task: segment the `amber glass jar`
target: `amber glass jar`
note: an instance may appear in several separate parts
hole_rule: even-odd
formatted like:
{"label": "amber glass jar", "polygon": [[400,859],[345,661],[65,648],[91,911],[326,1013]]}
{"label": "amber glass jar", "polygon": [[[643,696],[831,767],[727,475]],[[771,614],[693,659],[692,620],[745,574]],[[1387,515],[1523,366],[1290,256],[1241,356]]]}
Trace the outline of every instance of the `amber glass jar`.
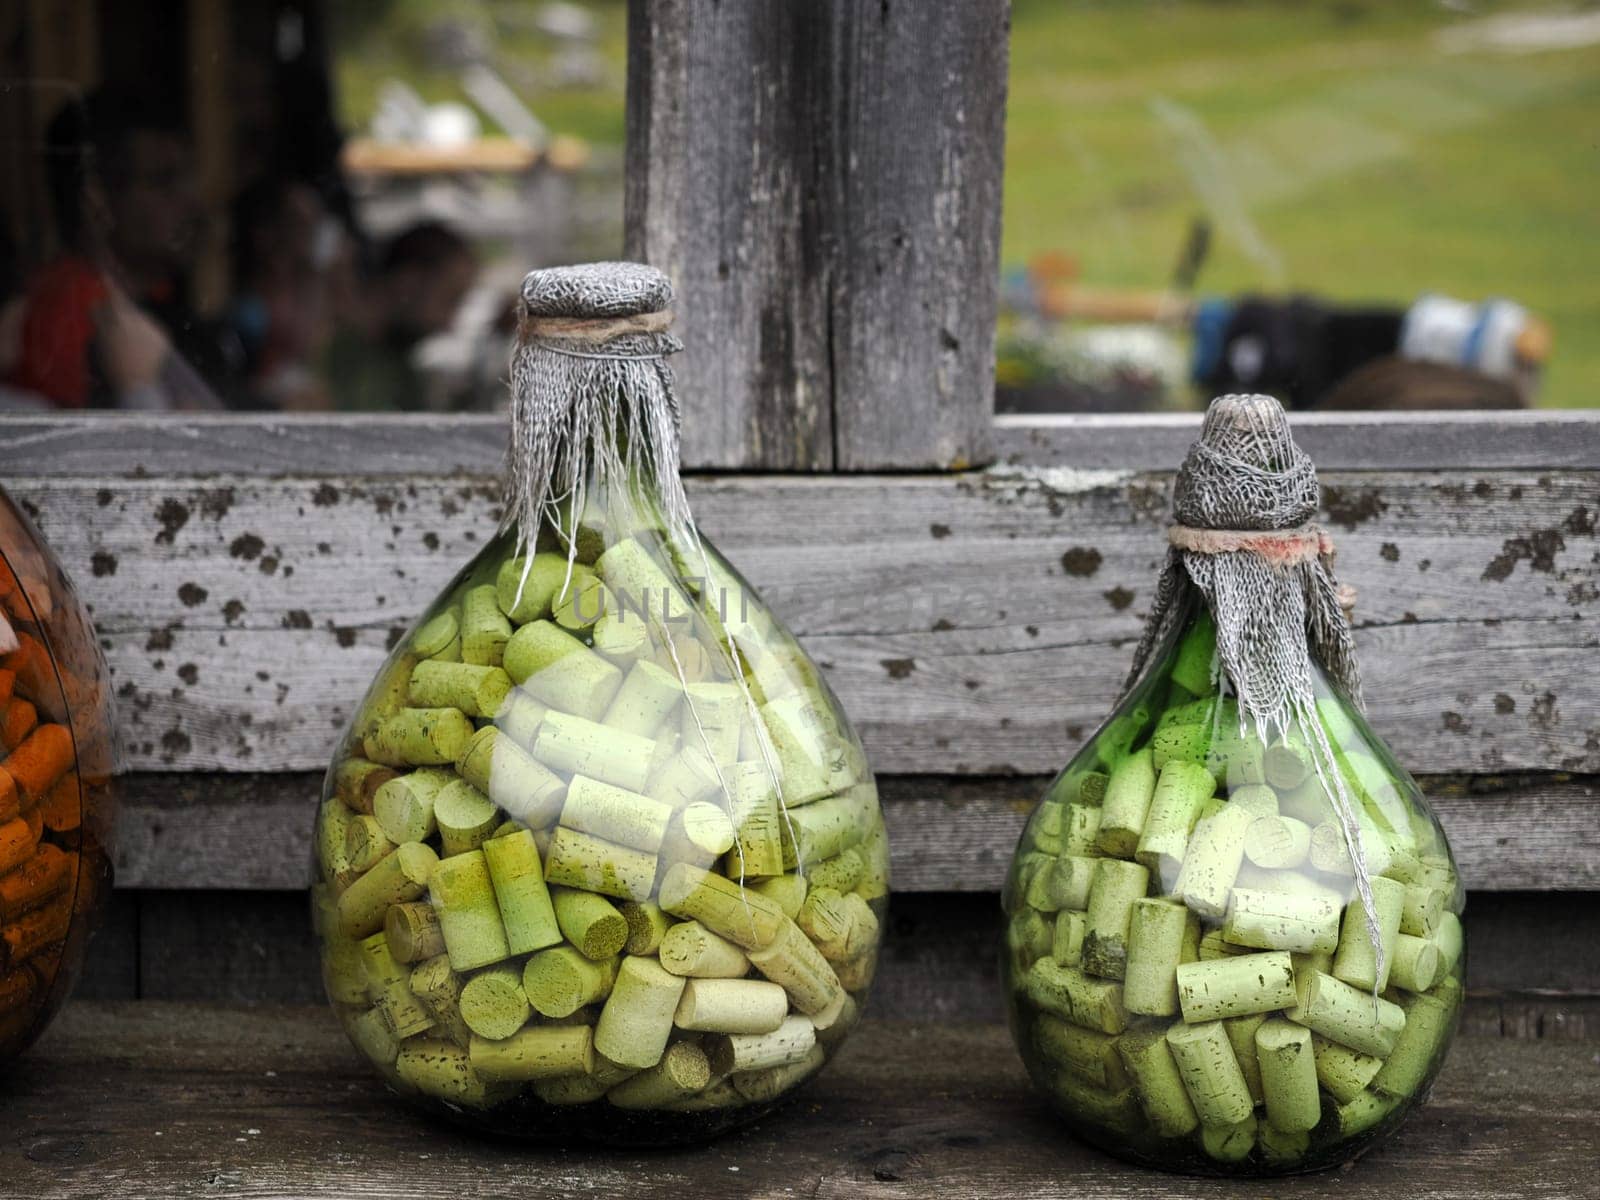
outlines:
{"label": "amber glass jar", "polygon": [[25,514],[0,489],[0,767],[0,1064],[13,1059],[38,1037],[69,992],[110,889],[114,815],[112,702],[106,665],[86,611],[68,577]]}

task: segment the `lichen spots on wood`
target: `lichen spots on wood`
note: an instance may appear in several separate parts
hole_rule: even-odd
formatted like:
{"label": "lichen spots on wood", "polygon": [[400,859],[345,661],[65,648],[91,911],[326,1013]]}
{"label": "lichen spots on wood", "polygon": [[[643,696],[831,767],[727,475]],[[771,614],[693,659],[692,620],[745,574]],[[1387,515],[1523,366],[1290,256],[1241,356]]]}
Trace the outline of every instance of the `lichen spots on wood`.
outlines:
{"label": "lichen spots on wood", "polygon": [[115,574],[118,566],[118,559],[109,552],[102,550],[96,550],[91,557],[91,570],[93,575],[97,577],[103,577]]}
{"label": "lichen spots on wood", "polygon": [[161,528],[154,538],[155,543],[173,545],[177,534],[187,523],[191,515],[189,507],[176,499],[166,498],[156,510],[155,517]]}
{"label": "lichen spots on wood", "polygon": [[209,595],[208,590],[192,582],[187,582],[178,587],[178,597],[185,607],[195,607],[205,602]]}
{"label": "lichen spots on wood", "polygon": [[253,560],[259,556],[265,545],[263,539],[252,533],[244,533],[234,538],[229,545],[229,556],[247,561]]}
{"label": "lichen spots on wood", "polygon": [[1101,552],[1094,547],[1072,547],[1061,556],[1062,569],[1069,575],[1086,578],[1093,575],[1099,568],[1103,560]]}
{"label": "lichen spots on wood", "polygon": [[891,679],[899,680],[909,677],[916,669],[915,659],[905,658],[899,659],[884,659],[879,661]]}
{"label": "lichen spots on wood", "polygon": [[1388,506],[1375,488],[1347,487],[1323,485],[1323,504],[1331,523],[1353,530],[1359,525],[1378,517],[1387,511]]}
{"label": "lichen spots on wood", "polygon": [[1486,580],[1502,581],[1510,577],[1519,561],[1527,561],[1531,570],[1554,574],[1556,555],[1567,548],[1561,529],[1550,528],[1534,531],[1525,536],[1506,539],[1503,543],[1501,552],[1487,565],[1481,577]]}

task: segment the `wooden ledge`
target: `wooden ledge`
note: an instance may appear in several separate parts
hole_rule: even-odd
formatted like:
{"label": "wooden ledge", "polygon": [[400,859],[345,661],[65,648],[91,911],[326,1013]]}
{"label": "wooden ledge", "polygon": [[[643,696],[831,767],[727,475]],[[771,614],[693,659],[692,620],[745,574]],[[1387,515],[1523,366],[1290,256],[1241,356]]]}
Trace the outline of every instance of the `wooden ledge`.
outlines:
{"label": "wooden ledge", "polygon": [[[635,1200],[686,1194],[839,1197],[1133,1197],[1221,1197],[1238,1193],[1237,1184],[1164,1176],[1127,1167],[1072,1140],[1030,1092],[1006,1030],[1000,1026],[868,1023],[803,1099],[756,1126],[695,1150],[670,1152],[547,1151],[474,1140],[422,1119],[378,1087],[323,1008],[243,1009],[141,1003],[73,1005],[8,1080],[0,1107],[0,1165],[12,1194],[38,1198],[124,1196],[150,1198],[219,1195],[398,1198],[445,1194],[460,1197],[577,1193]],[[1344,1171],[1303,1178],[1286,1187],[1298,1198],[1425,1195],[1433,1199],[1585,1194],[1593,1186],[1595,1111],[1600,1108],[1600,1046],[1592,1042],[1522,1042],[1462,1035],[1430,1102],[1393,1141]]]}

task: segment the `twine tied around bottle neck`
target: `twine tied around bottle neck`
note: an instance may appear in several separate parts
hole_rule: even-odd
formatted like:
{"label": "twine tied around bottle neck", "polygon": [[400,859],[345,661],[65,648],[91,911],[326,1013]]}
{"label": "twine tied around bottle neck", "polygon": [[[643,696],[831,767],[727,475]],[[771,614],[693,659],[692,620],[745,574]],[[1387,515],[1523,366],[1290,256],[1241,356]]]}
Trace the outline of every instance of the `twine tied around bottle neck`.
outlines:
{"label": "twine tied around bottle neck", "polygon": [[518,333],[509,368],[511,433],[506,471],[506,525],[516,525],[518,554],[527,548],[542,522],[549,521],[574,548],[591,487],[601,491],[606,505],[648,496],[672,534],[697,541],[680,477],[680,414],[667,357],[682,347],[670,332],[672,287],[664,273],[640,263],[598,263],[533,271],[524,280],[519,297]]}
{"label": "twine tied around bottle neck", "polygon": [[1125,686],[1129,691],[1195,600],[1206,604],[1217,632],[1211,678],[1237,696],[1241,732],[1249,726],[1262,741],[1291,736],[1306,748],[1340,825],[1382,975],[1384,959],[1358,814],[1360,803],[1345,782],[1317,709],[1314,662],[1358,709],[1362,707],[1361,683],[1348,616],[1355,594],[1334,579],[1332,536],[1313,522],[1321,499],[1315,466],[1294,441],[1282,406],[1268,395],[1225,395],[1214,400],[1175,480],[1170,545],[1153,604]]}

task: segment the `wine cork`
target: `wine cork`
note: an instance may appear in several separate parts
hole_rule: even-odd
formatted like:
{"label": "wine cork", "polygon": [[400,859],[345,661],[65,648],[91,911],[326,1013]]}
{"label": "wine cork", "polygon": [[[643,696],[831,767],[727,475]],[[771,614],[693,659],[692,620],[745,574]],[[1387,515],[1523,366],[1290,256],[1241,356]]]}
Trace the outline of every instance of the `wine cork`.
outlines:
{"label": "wine cork", "polygon": [[461,990],[458,1003],[462,1019],[472,1033],[481,1038],[497,1040],[509,1037],[526,1024],[533,1012],[522,987],[522,970],[514,964],[501,964],[487,969],[466,980]]}
{"label": "wine cork", "polygon": [[1318,1083],[1341,1104],[1349,1104],[1360,1096],[1383,1065],[1384,1060],[1375,1056],[1364,1054],[1314,1034],[1313,1049]]}
{"label": "wine cork", "polygon": [[467,1108],[487,1108],[500,1097],[471,1067],[468,1051],[447,1041],[421,1038],[408,1041],[400,1047],[395,1068],[404,1081],[423,1093],[452,1104]]}
{"label": "wine cork", "polygon": [[1196,958],[1201,961],[1207,961],[1223,958],[1234,957],[1254,953],[1250,948],[1236,945],[1226,941],[1220,928],[1216,928],[1207,931],[1199,938]]}
{"label": "wine cork", "polygon": [[1352,791],[1358,796],[1367,812],[1379,826],[1391,835],[1395,843],[1409,850],[1414,840],[1410,809],[1386,768],[1373,755],[1347,749],[1338,756],[1341,770]]}
{"label": "wine cork", "polygon": [[372,761],[390,766],[438,766],[454,763],[465,748],[474,731],[470,719],[457,708],[406,708],[380,721],[364,742],[365,755]]}
{"label": "wine cork", "polygon": [[1223,1021],[1224,1029],[1245,1079],[1252,1102],[1258,1105],[1262,1103],[1264,1095],[1255,1039],[1255,1033],[1268,1018],[1266,1014],[1253,1014],[1248,1016],[1229,1018]]}
{"label": "wine cork", "polygon": [[[375,797],[382,786],[397,777],[395,771],[390,767],[361,758],[349,758],[339,762],[334,771],[333,792],[349,811],[360,814],[370,814],[374,812]],[[8,758],[6,770],[11,771],[11,764]]]}
{"label": "wine cork", "polygon": [[482,849],[511,954],[520,955],[559,943],[563,937],[545,880],[540,855],[531,832],[521,829],[486,841]]}
{"label": "wine cork", "polygon": [[584,775],[573,775],[560,819],[562,825],[608,842],[652,852],[660,848],[672,815],[671,807],[643,795]]}
{"label": "wine cork", "polygon": [[1403,990],[1415,993],[1428,991],[1437,979],[1439,971],[1439,954],[1434,944],[1428,940],[1400,933],[1396,939],[1389,982]]}
{"label": "wine cork", "polygon": [[[395,850],[395,844],[386,837],[375,818],[361,814],[353,814],[345,827],[345,857],[352,878],[369,872],[384,857]],[[4,841],[4,827],[0,827],[0,864],[5,863]],[[23,826],[23,832],[27,832],[25,823],[19,821],[11,824]]]}
{"label": "wine cork", "polygon": [[444,952],[444,941],[437,914],[427,901],[412,901],[390,905],[386,912],[383,928],[392,955],[399,963],[414,963],[434,957]]}
{"label": "wine cork", "polygon": [[650,778],[658,750],[657,741],[609,727],[565,712],[550,712],[541,725],[533,749],[534,756],[549,767],[568,774],[581,775],[634,792],[642,791]]}
{"label": "wine cork", "polygon": [[848,906],[843,895],[831,889],[813,888],[793,918],[827,960],[834,963],[846,962],[851,956],[851,940],[857,913]]}
{"label": "wine cork", "polygon": [[442,610],[421,623],[412,634],[410,641],[411,648],[419,658],[430,659],[448,649],[459,637],[459,614],[453,606]]}
{"label": "wine cork", "polygon": [[[321,966],[321,972],[325,990],[330,1000],[336,1005],[365,1005],[369,1002],[368,983],[360,943],[345,937],[334,928],[322,935],[324,939]],[[25,968],[19,968],[17,972],[31,980],[34,976]]]}
{"label": "wine cork", "polygon": [[465,780],[458,779],[440,789],[434,798],[433,813],[440,838],[442,854],[447,857],[478,849],[501,822],[499,812],[491,800]]}
{"label": "wine cork", "polygon": [[355,881],[339,896],[338,905],[340,927],[345,936],[363,938],[381,931],[387,907],[417,899],[434,880],[440,860],[431,848],[421,843],[412,842],[403,844]]}
{"label": "wine cork", "polygon": [[495,716],[494,723],[499,732],[525,750],[531,748],[537,735],[538,729],[550,710],[548,706],[532,697],[520,689],[513,689],[507,696]]}
{"label": "wine cork", "polygon": [[1110,1034],[1121,1033],[1126,1024],[1127,1016],[1122,1000],[1122,987],[1111,981],[1093,978],[1077,968],[1062,965],[1048,958],[1040,958],[1031,965],[1024,983],[1026,994],[1035,1006],[1082,1027]]}
{"label": "wine cork", "polygon": [[764,1033],[722,1034],[709,1037],[703,1041],[713,1073],[719,1076],[781,1067],[805,1061],[816,1045],[814,1026],[807,1017],[795,1015],[782,1019],[777,1028]]}
{"label": "wine cork", "polygon": [[643,900],[651,895],[657,868],[657,860],[655,855],[606,841],[561,825],[556,829],[546,856],[546,882],[625,899]]}
{"label": "wine cork", "polygon": [[661,854],[662,861],[690,863],[697,867],[707,867],[731,850],[737,840],[734,826],[727,813],[713,803],[696,801],[677,812],[669,826]]}
{"label": "wine cork", "polygon": [[648,625],[651,633],[652,645],[649,659],[670,672],[683,683],[700,682],[726,676],[725,663],[721,655],[681,629],[675,634],[657,622]]}
{"label": "wine cork", "polygon": [[1267,747],[1263,757],[1263,769],[1266,782],[1281,794],[1295,790],[1314,774],[1310,751],[1297,735],[1280,738]]}
{"label": "wine cork", "polygon": [[1327,974],[1306,973],[1299,985],[1299,999],[1285,1014],[1289,1020],[1304,1025],[1321,1036],[1357,1051],[1383,1058],[1389,1057],[1406,1022],[1406,1015],[1398,1005],[1373,996]]}
{"label": "wine cork", "polygon": [[813,1046],[810,1052],[799,1061],[775,1067],[735,1073],[729,1080],[742,1097],[749,1103],[762,1103],[774,1100],[787,1093],[818,1070],[826,1060],[826,1054],[821,1046]]}
{"label": "wine cork", "polygon": [[374,795],[372,813],[387,838],[394,843],[425,840],[435,832],[436,827],[433,815],[433,801],[439,790],[456,777],[446,768],[419,768],[408,773],[395,776],[381,784]]}
{"label": "wine cork", "polygon": [[1180,1006],[1184,1021],[1193,1024],[1267,1012],[1288,1007],[1296,1002],[1295,979],[1291,958],[1287,952],[1264,952],[1181,964],[1176,971]]}
{"label": "wine cork", "polygon": [[712,1074],[704,1049],[692,1042],[680,1041],[668,1046],[660,1061],[653,1066],[630,1077],[606,1093],[606,1098],[613,1106],[623,1109],[658,1110],[675,1104],[702,1091],[711,1082]]}
{"label": "wine cork", "polygon": [[618,909],[603,897],[586,891],[555,887],[550,893],[561,934],[588,959],[597,961],[611,958],[623,950],[628,936],[627,922]]}
{"label": "wine cork", "polygon": [[329,798],[319,808],[314,833],[314,851],[322,878],[341,887],[348,885],[356,873],[351,870],[346,845],[349,823],[355,814],[336,798]]}
{"label": "wine cork", "polygon": [[[1335,821],[1327,820],[1313,828],[1309,858],[1313,867],[1325,873],[1345,877],[1353,877],[1354,872],[1342,828]],[[1390,870],[1395,859],[1395,850],[1385,833],[1363,822],[1359,828],[1359,842],[1367,867],[1369,877],[1383,875]]]}
{"label": "wine cork", "polygon": [[380,932],[361,939],[360,946],[363,964],[366,972],[369,997],[380,1012],[393,1035],[401,1039],[409,1038],[433,1028],[434,1021],[409,988],[410,969],[396,961],[389,950],[386,937]]}
{"label": "wine cork", "polygon": [[1153,875],[1162,893],[1169,893],[1174,886],[1192,830],[1205,803],[1214,793],[1215,781],[1210,772],[1197,763],[1180,761],[1167,764],[1160,772],[1134,856],[1135,860]]}
{"label": "wine cork", "polygon": [[1204,766],[1211,745],[1210,725],[1188,724],[1172,724],[1155,730],[1150,739],[1153,766],[1158,773],[1170,764],[1183,762],[1198,766],[1210,773]]}
{"label": "wine cork", "polygon": [[1439,923],[1445,908],[1446,894],[1443,889],[1427,886],[1409,885],[1405,888],[1399,930],[1403,934],[1424,938],[1430,937]]}
{"label": "wine cork", "polygon": [[1421,1085],[1453,1031],[1456,1010],[1454,1005],[1432,995],[1417,995],[1406,999],[1404,1026],[1380,1069],[1373,1078],[1371,1086],[1374,1091],[1398,1100],[1413,1095]]}
{"label": "wine cork", "polygon": [[666,972],[654,958],[628,957],[622,960],[610,995],[604,1005],[595,1032],[595,1049],[608,1059],[623,1066],[643,1069],[653,1066],[660,1060],[672,1031],[674,1016],[685,985],[685,979]]}
{"label": "wine cork", "polygon": [[1033,1019],[1032,1038],[1034,1046],[1044,1058],[1096,1087],[1118,1092],[1130,1086],[1131,1079],[1118,1052],[1118,1039],[1114,1036],[1087,1030],[1047,1013],[1039,1013]]}
{"label": "wine cork", "polygon": [[1145,749],[1122,760],[1111,772],[1102,805],[1097,840],[1098,847],[1103,853],[1121,858],[1131,858],[1135,853],[1154,794],[1156,776],[1151,751]]}
{"label": "wine cork", "polygon": [[438,860],[429,882],[432,901],[439,912],[441,929],[452,968],[457,971],[469,971],[501,961],[511,955],[485,856],[480,849]]}
{"label": "wine cork", "polygon": [[1164,900],[1140,898],[1133,902],[1129,927],[1125,979],[1124,1003],[1128,1012],[1143,1015],[1168,1016],[1178,1012],[1177,969],[1182,958],[1185,937],[1198,937],[1198,919],[1184,907]]}
{"label": "wine cork", "polygon": [[1303,1026],[1275,1017],[1264,1022],[1256,1031],[1255,1041],[1267,1117],[1271,1124],[1281,1131],[1310,1131],[1319,1121],[1321,1110],[1311,1032]]}
{"label": "wine cork", "polygon": [[[796,874],[787,874],[757,880],[746,884],[753,890],[776,903],[786,916],[795,920],[804,904],[815,878]],[[831,891],[842,894],[843,889],[835,888]]]}
{"label": "wine cork", "polygon": [[657,954],[664,935],[673,922],[656,904],[648,901],[640,902],[629,901],[617,906],[627,925],[627,938],[624,949],[629,955],[646,956]]}
{"label": "wine cork", "polygon": [[708,929],[697,921],[683,921],[666,930],[657,953],[662,967],[675,975],[709,979],[740,979],[750,971],[749,961],[740,947]]}
{"label": "wine cork", "polygon": [[1185,1090],[1201,1123],[1207,1125],[1236,1125],[1252,1115],[1253,1105],[1244,1076],[1221,1020],[1193,1024],[1177,1024],[1168,1029],[1165,1036]]}
{"label": "wine cork", "polygon": [[1255,818],[1247,828],[1244,841],[1244,853],[1251,863],[1261,868],[1280,869],[1299,867],[1309,857],[1312,828],[1304,822],[1291,817],[1275,815],[1263,815]]}
{"label": "wine cork", "polygon": [[611,545],[596,559],[596,568],[615,596],[619,611],[637,616],[653,627],[686,629],[692,626],[694,607],[666,565],[646,545],[630,537]]}
{"label": "wine cork", "polygon": [[1079,772],[1065,778],[1061,786],[1063,797],[1070,803],[1076,803],[1084,806],[1098,808],[1102,805],[1109,780],[1108,774],[1102,771],[1089,770]]}
{"label": "wine cork", "polygon": [[550,621],[536,619],[518,628],[505,645],[502,665],[512,681],[537,700],[563,713],[598,722],[623,682],[620,669],[585,646],[583,642]]}
{"label": "wine cork", "polygon": [[1464,948],[1464,933],[1460,918],[1454,913],[1446,909],[1440,915],[1433,939],[1439,954],[1438,976],[1442,978],[1453,972],[1462,955]]}
{"label": "wine cork", "polygon": [[864,866],[862,876],[854,891],[869,901],[885,898],[888,893],[890,866],[890,851],[884,818],[880,808],[859,848],[862,855]]}
{"label": "wine cork", "polygon": [[732,682],[709,681],[688,683],[683,689],[684,703],[681,711],[679,731],[685,744],[698,746],[719,764],[733,764],[738,758],[742,723],[748,719],[743,688]]}
{"label": "wine cork", "polygon": [[[730,800],[729,807],[736,840],[728,853],[724,869],[729,876],[742,879],[781,876],[785,869],[784,836],[778,791],[764,764],[760,762],[734,764],[726,769]],[[796,860],[792,854],[787,865],[793,868]]]}
{"label": "wine cork", "polygon": [[497,573],[495,589],[498,608],[515,624],[520,625],[550,615],[554,597],[568,579],[569,568],[567,555],[544,551],[531,556],[513,558],[503,562]]}
{"label": "wine cork", "polygon": [[484,584],[467,590],[462,599],[460,620],[461,654],[463,663],[499,667],[511,632],[510,622],[500,610],[494,585]]}
{"label": "wine cork", "polygon": [[29,862],[0,878],[0,920],[11,923],[47,904],[60,892],[78,879],[78,853],[65,852],[50,843],[40,845]]}
{"label": "wine cork", "polygon": [[860,1008],[849,992],[842,992],[829,1007],[810,1017],[819,1043],[830,1049],[838,1045],[859,1020]]}
{"label": "wine cork", "polygon": [[469,1057],[472,1067],[482,1079],[497,1081],[528,1081],[557,1078],[575,1074],[589,1074],[594,1064],[593,1029],[584,1025],[570,1026],[535,1026],[523,1029],[502,1040],[489,1040],[474,1034],[469,1045]]}
{"label": "wine cork", "polygon": [[393,1065],[399,1055],[400,1044],[388,1027],[380,1011],[375,1008],[367,1008],[345,1020],[346,1032],[361,1053],[370,1061],[381,1068]]}
{"label": "wine cork", "polygon": [[858,849],[852,847],[846,851],[817,863],[811,864],[802,880],[814,886],[829,887],[841,892],[853,891],[860,880],[865,868],[865,863]]}
{"label": "wine cork", "polygon": [[[675,1014],[675,1023],[679,1028],[692,1031],[754,1035],[773,1033],[784,1023],[788,1008],[788,997],[781,986],[767,981],[740,979],[691,979],[686,984]],[[805,1028],[812,1028],[808,1020]]]}
{"label": "wine cork", "polygon": [[1384,962],[1383,973],[1378,972],[1376,951],[1371,940],[1365,904],[1358,895],[1346,907],[1331,974],[1362,991],[1385,990],[1393,967],[1406,886],[1384,876],[1373,876],[1369,881],[1376,911]]}
{"label": "wine cork", "polygon": [[1057,853],[1088,855],[1095,853],[1101,817],[1101,808],[1079,803],[1070,803],[1062,810],[1060,822],[1060,846]]}
{"label": "wine cork", "polygon": [[1209,1125],[1201,1127],[1201,1147],[1207,1155],[1216,1161],[1235,1163],[1244,1161],[1254,1149],[1258,1134],[1258,1121],[1253,1115],[1233,1125]]}
{"label": "wine cork", "polygon": [[717,794],[722,786],[718,768],[700,748],[688,745],[667,759],[646,788],[647,794],[677,810]]}
{"label": "wine cork", "polygon": [[1122,979],[1126,970],[1128,934],[1134,902],[1144,897],[1148,886],[1149,874],[1145,868],[1132,863],[1111,859],[1104,859],[1099,862],[1088,902],[1086,932],[1082,949],[1082,968],[1090,974]]}
{"label": "wine cork", "polygon": [[1173,889],[1186,905],[1204,917],[1214,920],[1223,918],[1243,858],[1245,834],[1254,819],[1249,812],[1229,806],[1199,822],[1190,840]]}
{"label": "wine cork", "polygon": [[1340,907],[1334,900],[1325,896],[1258,890],[1236,887],[1231,891],[1222,933],[1224,939],[1233,944],[1257,949],[1305,952],[1332,952],[1339,943],[1340,927]]}
{"label": "wine cork", "polygon": [[1138,1029],[1123,1033],[1116,1041],[1118,1053],[1132,1081],[1142,1109],[1152,1129],[1162,1137],[1180,1137],[1193,1131],[1200,1120],[1184,1085],[1164,1029]]}
{"label": "wine cork", "polygon": [[1086,915],[1082,912],[1069,910],[1057,914],[1048,950],[1049,955],[1063,966],[1081,966],[1082,943],[1087,929]]}
{"label": "wine cork", "polygon": [[685,693],[675,675],[652,662],[644,661],[632,665],[602,718],[602,723],[623,732],[652,739],[676,708]]}
{"label": "wine cork", "polygon": [[1171,681],[1196,696],[1211,691],[1216,672],[1216,651],[1215,628],[1209,613],[1199,616],[1185,632],[1179,644],[1170,676]]}
{"label": "wine cork", "polygon": [[607,611],[595,624],[591,632],[591,638],[594,650],[619,667],[629,667],[648,660],[653,648],[648,626],[634,614],[618,611]]}
{"label": "wine cork", "polygon": [[869,782],[853,786],[841,794],[787,811],[784,831],[786,835],[792,831],[794,845],[790,863],[808,869],[814,864],[834,857],[861,844],[872,830],[874,818],[879,809],[876,787]]}
{"label": "wine cork", "polygon": [[[1233,788],[1228,795],[1228,803],[1232,806],[1251,813],[1256,819],[1280,817],[1278,796],[1271,788],[1263,785],[1253,784]],[[1249,855],[1250,836],[1247,830],[1246,854]],[[1260,836],[1268,837],[1264,829]],[[1309,825],[1306,832],[1309,844]]]}
{"label": "wine cork", "polygon": [[494,718],[512,688],[511,679],[500,667],[467,663],[447,663],[425,660],[413,667],[408,686],[408,702],[411,707],[422,708],[454,707],[475,718]]}
{"label": "wine cork", "polygon": [[657,900],[663,909],[675,916],[698,921],[708,929],[749,951],[772,945],[792,923],[775,903],[733,881],[680,862],[670,868],[663,877]]}
{"label": "wine cork", "polygon": [[1338,1134],[1344,1138],[1352,1138],[1375,1127],[1392,1113],[1400,1104],[1401,1100],[1383,1096],[1371,1091],[1364,1091],[1337,1110]]}
{"label": "wine cork", "polygon": [[762,948],[745,948],[751,964],[770,981],[779,985],[787,992],[795,1009],[806,1014],[822,1012],[834,1001],[842,984],[834,968],[793,921],[781,917],[781,927],[770,944]]}
{"label": "wine cork", "polygon": [[877,950],[875,946],[869,951],[833,966],[840,986],[849,992],[861,994],[869,987],[875,975],[877,956]]}
{"label": "wine cork", "polygon": [[570,632],[581,635],[590,633],[600,618],[609,612],[616,613],[620,610],[606,586],[590,568],[576,563],[571,577],[563,590],[559,591],[553,601],[551,614],[553,622]]}
{"label": "wine cork", "polygon": [[473,735],[457,764],[461,779],[484,794],[513,818],[532,828],[543,828],[558,818],[567,790],[567,784],[508,735],[494,727],[485,727]]}
{"label": "wine cork", "polygon": [[770,701],[761,707],[760,714],[771,740],[780,768],[782,799],[789,807],[798,807],[821,799],[838,790],[847,768],[844,743],[826,727],[817,707],[807,695],[798,693]]}
{"label": "wine cork", "polygon": [[1259,1122],[1257,1133],[1257,1143],[1262,1160],[1270,1166],[1279,1167],[1292,1166],[1303,1158],[1309,1146],[1310,1134],[1304,1131],[1287,1131],[1276,1128],[1269,1121]]}
{"label": "wine cork", "polygon": [[556,1019],[569,1017],[583,1007],[603,1000],[609,995],[614,983],[619,960],[613,957],[593,961],[573,946],[560,945],[534,953],[524,965],[522,976],[523,991],[533,1009],[545,1017]]}
{"label": "wine cork", "polygon": [[15,966],[58,944],[66,937],[75,915],[75,908],[69,897],[61,896],[53,899],[47,907],[39,908],[25,914],[0,930],[0,964]]}

